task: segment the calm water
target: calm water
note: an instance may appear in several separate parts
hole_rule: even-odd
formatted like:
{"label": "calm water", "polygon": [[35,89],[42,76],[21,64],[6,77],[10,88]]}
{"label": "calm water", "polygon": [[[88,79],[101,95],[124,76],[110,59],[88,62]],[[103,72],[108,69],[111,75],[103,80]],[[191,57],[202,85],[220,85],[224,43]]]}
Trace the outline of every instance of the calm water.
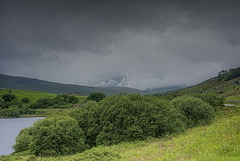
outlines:
{"label": "calm water", "polygon": [[32,126],[34,122],[39,121],[37,120],[42,119],[45,117],[34,117],[30,118],[18,118],[4,119],[0,119],[0,155],[6,155],[10,154],[15,151],[12,148],[12,147],[15,143],[15,139],[19,133],[21,129]]}

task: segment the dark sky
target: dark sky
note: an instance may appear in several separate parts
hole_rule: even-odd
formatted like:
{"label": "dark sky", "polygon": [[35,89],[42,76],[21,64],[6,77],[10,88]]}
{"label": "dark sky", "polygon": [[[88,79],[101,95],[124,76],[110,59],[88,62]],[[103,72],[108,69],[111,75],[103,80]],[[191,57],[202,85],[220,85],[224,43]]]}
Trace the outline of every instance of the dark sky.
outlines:
{"label": "dark sky", "polygon": [[180,85],[192,85],[217,75],[220,70],[234,68],[240,66],[240,1],[236,0],[178,0],[173,1],[169,0],[117,0],[64,0],[0,0],[0,73],[4,74],[37,78],[51,81],[84,85],[105,86],[116,85],[142,89]]}

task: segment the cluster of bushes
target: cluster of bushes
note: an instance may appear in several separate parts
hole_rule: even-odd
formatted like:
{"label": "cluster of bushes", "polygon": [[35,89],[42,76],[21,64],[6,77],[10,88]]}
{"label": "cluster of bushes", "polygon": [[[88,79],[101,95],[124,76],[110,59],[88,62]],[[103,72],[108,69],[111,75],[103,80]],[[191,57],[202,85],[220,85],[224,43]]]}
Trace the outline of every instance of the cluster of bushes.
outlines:
{"label": "cluster of bushes", "polygon": [[[54,109],[57,108],[65,109],[66,108],[72,107],[72,105],[78,103],[79,101],[79,99],[78,98],[74,96],[64,95],[59,95],[57,96],[53,99],[47,98],[42,98],[38,99],[35,103],[29,104],[30,102],[29,98],[26,97],[21,99],[22,100],[17,99],[16,95],[14,95],[10,92],[5,94],[0,98],[0,116],[9,117],[18,117],[19,115],[26,114],[34,114],[36,113],[35,109],[48,108]],[[23,105],[24,103],[24,107]]]}
{"label": "cluster of bushes", "polygon": [[90,147],[92,146],[104,144],[106,145],[115,144],[124,141],[142,140],[147,138],[148,136],[157,137],[161,136],[167,133],[182,131],[184,130],[184,124],[182,121],[182,117],[178,111],[168,102],[151,96],[144,96],[132,94],[129,95],[121,94],[119,95],[111,96],[104,99],[98,103],[94,102],[89,103],[81,109],[77,109],[70,113],[70,115],[77,120],[80,128],[82,128],[87,138],[87,143]]}
{"label": "cluster of bushes", "polygon": [[29,103],[29,99],[27,98],[23,98],[20,103],[18,100],[17,102],[16,96],[10,93],[6,93],[8,94],[4,94],[0,99],[0,116],[9,117],[18,117],[23,114],[35,114],[35,110],[30,109],[27,107],[23,107],[23,106],[22,102],[26,103],[27,99]]}
{"label": "cluster of bushes", "polygon": [[53,99],[47,98],[41,98],[36,101],[36,103],[31,104],[30,107],[32,109],[50,108],[52,109],[57,108],[62,108],[62,109],[71,107],[71,104],[75,104],[79,102],[79,99],[78,98],[74,96],[64,95],[59,95]]}
{"label": "cluster of bushes", "polygon": [[30,149],[31,153],[38,156],[47,156],[62,155],[71,154],[76,152],[80,152],[86,149],[85,144],[85,137],[83,131],[79,128],[76,120],[68,116],[53,116],[36,122],[33,127],[26,128],[20,131],[20,132],[16,139],[16,143],[13,147],[17,153],[18,152]]}
{"label": "cluster of bushes", "polygon": [[69,112],[68,116],[53,116],[35,123],[33,127],[24,130],[18,135],[14,149],[17,151],[21,151],[29,149],[32,154],[42,156],[71,154],[76,152],[80,152],[86,149],[99,145],[110,145],[119,143],[125,141],[143,140],[149,137],[159,137],[173,133],[177,133],[182,132],[186,129],[202,124],[208,124],[214,117],[215,111],[211,105],[199,98],[188,96],[177,97],[170,102],[153,96],[143,96],[135,94],[118,94],[120,95],[111,96],[104,99],[99,102],[91,101],[80,109],[74,109]]}

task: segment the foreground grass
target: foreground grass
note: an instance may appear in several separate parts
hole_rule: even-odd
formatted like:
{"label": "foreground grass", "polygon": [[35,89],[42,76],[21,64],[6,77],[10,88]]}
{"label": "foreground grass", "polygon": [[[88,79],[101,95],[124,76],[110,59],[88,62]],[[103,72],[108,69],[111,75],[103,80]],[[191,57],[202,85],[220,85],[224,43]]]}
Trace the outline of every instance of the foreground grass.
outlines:
{"label": "foreground grass", "polygon": [[100,160],[127,160],[131,161],[164,160],[182,161],[191,160],[211,160],[224,161],[222,160],[236,161],[240,160],[240,107],[219,107],[219,111],[217,112],[217,116],[213,124],[206,126],[201,126],[188,130],[183,134],[172,136],[166,136],[160,139],[155,139],[151,138],[145,141],[122,143],[111,146],[99,146],[78,154],[66,156],[52,157],[37,157],[30,155],[28,151],[19,153],[12,154],[8,156],[2,156],[0,160],[3,161],[22,160],[23,161],[27,160],[31,161],[64,161],[93,160],[91,161]]}

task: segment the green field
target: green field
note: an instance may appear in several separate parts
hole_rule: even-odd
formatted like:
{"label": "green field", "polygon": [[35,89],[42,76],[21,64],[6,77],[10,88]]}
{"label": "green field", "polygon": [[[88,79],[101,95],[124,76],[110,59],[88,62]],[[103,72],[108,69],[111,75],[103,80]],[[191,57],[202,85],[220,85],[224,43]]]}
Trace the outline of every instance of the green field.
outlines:
{"label": "green field", "polygon": [[62,160],[66,161],[79,160],[93,160],[91,161],[100,160],[104,161],[107,160],[145,161],[150,160],[172,160],[176,161],[201,160],[235,161],[240,160],[240,107],[218,107],[217,116],[212,124],[208,126],[201,126],[188,130],[182,134],[170,136],[166,136],[160,139],[156,139],[150,138],[146,141],[126,142],[111,146],[99,146],[78,154],[66,156],[52,157],[37,157],[30,155],[28,151],[13,154],[6,156],[2,156],[0,160],[5,161],[20,160],[25,161],[29,160],[46,161],[55,161]]}
{"label": "green field", "polygon": [[[33,91],[25,90],[21,90],[11,89],[11,93],[15,95],[16,95],[18,101],[21,101],[22,98],[26,97],[30,99],[30,103],[36,102],[38,99],[43,98],[48,98],[52,99],[56,97],[58,95],[56,94],[45,92]],[[9,89],[3,89],[5,90],[0,90],[0,97],[5,94],[8,93],[9,93]],[[76,97],[78,97],[80,102],[84,102],[82,101],[88,96],[84,96],[76,95]]]}
{"label": "green field", "polygon": [[[45,92],[31,91],[25,90],[21,90],[11,89],[11,93],[15,95],[16,95],[17,99],[17,101],[21,101],[21,99],[25,97],[29,98],[30,102],[30,103],[34,103],[35,102],[40,98],[49,98],[51,99],[56,97],[58,95],[54,94]],[[0,90],[0,97],[3,97],[1,96],[7,93],[9,93],[9,89],[3,89],[5,90]]]}
{"label": "green field", "polygon": [[[58,95],[56,94],[49,93],[47,92],[31,91],[25,90],[21,90],[11,89],[11,93],[14,95],[16,95],[16,100],[19,102],[21,102],[22,98],[26,97],[29,98],[30,102],[31,103],[23,103],[23,106],[28,106],[33,103],[35,103],[38,99],[43,98],[47,98],[52,99],[56,97]],[[69,109],[36,109],[36,114],[24,115],[19,116],[22,117],[36,117],[48,116],[56,112],[67,110]],[[76,95],[77,98],[79,98],[79,100],[78,104],[83,104],[87,97],[88,96],[84,96]],[[0,90],[0,96],[1,98],[4,94],[9,93],[9,89]]]}

